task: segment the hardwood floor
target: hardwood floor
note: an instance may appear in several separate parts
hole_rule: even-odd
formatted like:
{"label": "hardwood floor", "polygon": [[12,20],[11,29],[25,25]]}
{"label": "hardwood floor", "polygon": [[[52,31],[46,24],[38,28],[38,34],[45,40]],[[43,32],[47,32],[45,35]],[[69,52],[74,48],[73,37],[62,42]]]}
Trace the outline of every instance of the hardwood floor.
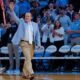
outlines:
{"label": "hardwood floor", "polygon": [[[33,80],[80,80],[80,75],[48,75],[42,74],[44,75],[40,74],[42,75],[35,75],[35,79]],[[29,79],[24,79],[20,76],[12,76],[4,75],[0,75],[0,80],[27,80]]]}

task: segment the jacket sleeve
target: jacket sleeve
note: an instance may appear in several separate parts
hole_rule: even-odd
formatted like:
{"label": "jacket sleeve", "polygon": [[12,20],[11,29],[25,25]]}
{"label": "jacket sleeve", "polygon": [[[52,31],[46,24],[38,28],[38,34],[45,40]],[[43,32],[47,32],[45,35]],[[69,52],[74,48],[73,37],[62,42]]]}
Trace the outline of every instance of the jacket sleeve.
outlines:
{"label": "jacket sleeve", "polygon": [[20,20],[19,17],[18,18],[14,11],[8,13],[14,18],[15,22],[19,25]]}
{"label": "jacket sleeve", "polygon": [[36,29],[37,27],[36,31],[37,29],[36,34],[36,36],[37,46],[41,46],[40,34],[39,28],[37,23],[36,26],[37,24]]}
{"label": "jacket sleeve", "polygon": [[18,28],[15,34],[12,39],[12,43],[15,45],[19,45],[20,42],[22,38],[23,34],[23,28],[22,30],[23,26],[22,28],[23,24],[21,23],[20,23]]}

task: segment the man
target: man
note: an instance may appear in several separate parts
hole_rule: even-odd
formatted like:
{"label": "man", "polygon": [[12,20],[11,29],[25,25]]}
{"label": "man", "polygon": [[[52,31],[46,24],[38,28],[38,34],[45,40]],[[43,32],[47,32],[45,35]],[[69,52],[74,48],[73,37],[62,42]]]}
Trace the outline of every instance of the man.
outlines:
{"label": "man", "polygon": [[53,36],[52,35],[52,31],[54,28],[54,26],[51,19],[47,19],[47,23],[42,26],[41,30],[43,34],[42,39],[42,43],[45,48],[45,50],[48,46],[53,44],[54,42]]}
{"label": "man", "polygon": [[79,11],[80,7],[80,0],[76,0],[76,3],[75,0],[69,0],[69,3],[73,4],[74,8],[74,11],[77,12]]}
{"label": "man", "polygon": [[29,12],[25,14],[25,18],[23,19],[24,18],[19,19],[15,14],[13,10],[14,10],[14,2],[13,4],[9,4],[11,12],[11,14],[14,18],[14,19],[19,26],[16,33],[13,38],[12,41],[13,44],[15,45],[19,45],[19,43],[21,47],[24,55],[25,59],[23,70],[23,72],[22,76],[25,78],[29,78],[31,80],[34,78],[34,74],[33,76],[34,72],[32,68],[32,64],[31,62],[33,55],[33,43],[36,43],[34,44],[40,46],[40,35],[39,31],[38,26],[37,24],[31,21],[32,20],[32,16],[30,12],[29,14]]}
{"label": "man", "polygon": [[71,21],[73,18],[74,10],[74,6],[71,4],[69,4],[66,9],[66,14],[70,17]]}
{"label": "man", "polygon": [[[18,26],[15,22],[13,18],[14,17],[10,17],[10,19],[7,23],[6,28],[7,26],[6,34],[4,34],[9,36],[7,36],[8,38],[7,44],[9,55],[9,60],[10,66],[8,70],[5,72],[10,75],[10,74],[14,74],[19,75],[20,73],[19,66],[20,68],[20,58],[19,60],[20,56],[19,58],[20,54],[18,52],[18,46],[16,44],[16,46],[12,44],[12,42],[11,41],[18,27]],[[14,59],[13,54],[15,54],[15,59],[16,67],[13,71],[14,65]]]}
{"label": "man", "polygon": [[70,40],[72,44],[80,44],[80,17],[79,13],[75,12],[77,13],[74,13],[74,17],[73,15],[74,18],[72,23],[66,31],[66,34],[70,35],[69,36],[69,40]]}
{"label": "man", "polygon": [[48,12],[52,19],[54,21],[57,15],[57,11],[58,10],[54,9],[55,4],[51,2],[50,2],[48,6],[49,7]]}
{"label": "man", "polygon": [[[61,24],[61,25],[64,29],[66,32],[66,30],[71,24],[72,23],[70,18],[68,18],[70,17],[66,15],[65,8],[62,8],[61,6],[59,13],[59,14],[56,18],[55,20],[59,20]],[[65,46],[67,43],[67,39],[68,35],[66,33],[64,37],[65,38],[64,41]]]}

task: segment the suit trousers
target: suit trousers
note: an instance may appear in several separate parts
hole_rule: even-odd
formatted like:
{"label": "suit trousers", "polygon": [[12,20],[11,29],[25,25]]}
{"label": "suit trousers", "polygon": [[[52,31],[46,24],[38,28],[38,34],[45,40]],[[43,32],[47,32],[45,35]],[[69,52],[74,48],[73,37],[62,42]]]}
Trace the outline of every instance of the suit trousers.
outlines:
{"label": "suit trousers", "polygon": [[19,69],[20,65],[20,54],[18,52],[18,45],[13,45],[12,43],[8,43],[7,47],[8,45],[9,56],[10,68],[11,69],[13,69],[14,65],[13,53],[14,54],[15,54],[16,65],[16,69]]}
{"label": "suit trousers", "polygon": [[23,69],[23,73],[26,77],[27,75],[31,76],[29,75],[34,74],[33,67],[32,69],[32,64],[31,59],[32,61],[34,51],[33,44],[32,45],[28,43],[30,42],[25,41],[21,41],[20,44],[23,54],[25,58]]}

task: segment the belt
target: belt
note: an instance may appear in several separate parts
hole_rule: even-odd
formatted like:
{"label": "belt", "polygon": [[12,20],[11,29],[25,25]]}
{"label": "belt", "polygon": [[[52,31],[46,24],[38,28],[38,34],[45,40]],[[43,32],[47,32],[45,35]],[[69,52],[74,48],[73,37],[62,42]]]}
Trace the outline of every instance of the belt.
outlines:
{"label": "belt", "polygon": [[23,40],[20,41],[28,42],[29,44],[29,41]]}
{"label": "belt", "polygon": [[[23,40],[20,41],[29,43],[29,41]],[[34,42],[31,43],[34,44]]]}

